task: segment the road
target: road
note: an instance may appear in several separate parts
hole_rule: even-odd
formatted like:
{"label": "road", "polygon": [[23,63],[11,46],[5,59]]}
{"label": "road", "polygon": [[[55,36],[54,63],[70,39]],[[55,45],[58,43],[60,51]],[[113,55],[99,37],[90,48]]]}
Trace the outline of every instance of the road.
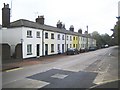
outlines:
{"label": "road", "polygon": [[[2,83],[3,88],[89,88],[102,83],[111,81],[118,80],[118,48],[119,47],[116,46],[112,47],[101,49],[98,50],[85,53],[83,53],[75,55],[70,55],[62,57],[60,57],[53,61],[46,62],[39,64],[30,66],[22,67],[21,67],[17,69],[7,71],[2,73],[3,79]],[[112,87],[115,88],[119,87],[116,85]]]}

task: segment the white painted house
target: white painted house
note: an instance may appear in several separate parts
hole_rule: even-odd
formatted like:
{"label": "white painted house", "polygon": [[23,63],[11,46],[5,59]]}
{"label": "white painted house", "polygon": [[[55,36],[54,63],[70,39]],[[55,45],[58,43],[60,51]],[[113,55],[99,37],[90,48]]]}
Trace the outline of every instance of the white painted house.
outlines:
{"label": "white painted house", "polygon": [[67,33],[66,36],[66,50],[69,48],[73,48],[73,35]]}
{"label": "white painted house", "polygon": [[15,49],[17,45],[21,45],[22,52],[20,53],[22,53],[21,57],[23,58],[38,57],[42,56],[42,30],[40,29],[30,27],[26,25],[25,27],[25,23],[30,23],[30,20],[29,22],[26,20],[20,19],[22,20],[19,20],[15,22],[11,23],[11,28],[4,29],[3,27],[2,32],[2,43],[8,43],[10,45],[11,49],[11,57],[14,53],[15,55]]}

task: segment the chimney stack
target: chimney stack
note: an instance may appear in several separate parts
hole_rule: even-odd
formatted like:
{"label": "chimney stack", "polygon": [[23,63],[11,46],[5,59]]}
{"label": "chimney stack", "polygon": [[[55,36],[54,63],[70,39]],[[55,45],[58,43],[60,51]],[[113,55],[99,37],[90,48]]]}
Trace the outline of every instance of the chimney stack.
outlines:
{"label": "chimney stack", "polygon": [[57,23],[57,28],[63,29],[62,28],[62,22],[60,22],[60,19]]}
{"label": "chimney stack", "polygon": [[88,34],[88,31],[85,31],[84,34]]}
{"label": "chimney stack", "polygon": [[80,29],[79,28],[78,33],[82,34],[82,29]]}
{"label": "chimney stack", "polygon": [[2,9],[2,27],[8,27],[6,28],[10,27],[10,11],[9,4],[5,4],[4,2],[4,7]]}
{"label": "chimney stack", "polygon": [[65,29],[66,29],[65,26],[65,24],[62,24],[62,28]]}
{"label": "chimney stack", "polygon": [[70,31],[74,32],[74,26],[72,24],[69,29]]}
{"label": "chimney stack", "polygon": [[36,18],[36,22],[43,25],[44,23],[44,16],[38,16],[38,18]]}

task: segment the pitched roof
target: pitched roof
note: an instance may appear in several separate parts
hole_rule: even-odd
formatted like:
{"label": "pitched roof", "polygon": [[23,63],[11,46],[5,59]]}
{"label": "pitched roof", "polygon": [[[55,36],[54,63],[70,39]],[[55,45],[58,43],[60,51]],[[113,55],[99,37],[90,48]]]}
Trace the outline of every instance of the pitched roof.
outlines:
{"label": "pitched roof", "polygon": [[78,33],[79,32],[74,32],[64,29],[60,29],[56,27],[48,25],[45,25],[44,23],[44,25],[31,21],[23,19],[20,19],[16,21],[10,23],[10,27],[13,27],[11,28],[16,27],[23,27],[21,26],[27,27],[39,29],[50,31],[62,33],[74,35],[80,36],[87,37],[86,35]]}

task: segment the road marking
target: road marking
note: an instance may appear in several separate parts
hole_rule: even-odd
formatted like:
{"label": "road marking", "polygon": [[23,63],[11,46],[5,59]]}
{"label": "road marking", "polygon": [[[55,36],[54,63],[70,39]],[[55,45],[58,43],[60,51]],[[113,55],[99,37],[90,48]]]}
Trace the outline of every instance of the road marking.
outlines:
{"label": "road marking", "polygon": [[10,72],[23,69],[24,68],[16,68],[14,69],[4,71],[6,72]]}
{"label": "road marking", "polygon": [[117,79],[113,80],[103,81],[96,84],[100,85],[98,84],[103,84],[116,81],[119,80],[120,80],[120,79]]}
{"label": "road marking", "polygon": [[101,84],[99,83],[103,82],[105,75],[108,71],[110,67],[110,63],[106,68],[104,72],[98,72],[98,74],[96,78],[93,82],[96,84]]}
{"label": "road marking", "polygon": [[102,84],[105,84],[110,82],[119,81],[120,79],[114,79],[116,80],[112,80],[101,82],[97,83],[97,85],[90,87],[90,89],[92,88],[96,88],[94,87],[98,86]]}

